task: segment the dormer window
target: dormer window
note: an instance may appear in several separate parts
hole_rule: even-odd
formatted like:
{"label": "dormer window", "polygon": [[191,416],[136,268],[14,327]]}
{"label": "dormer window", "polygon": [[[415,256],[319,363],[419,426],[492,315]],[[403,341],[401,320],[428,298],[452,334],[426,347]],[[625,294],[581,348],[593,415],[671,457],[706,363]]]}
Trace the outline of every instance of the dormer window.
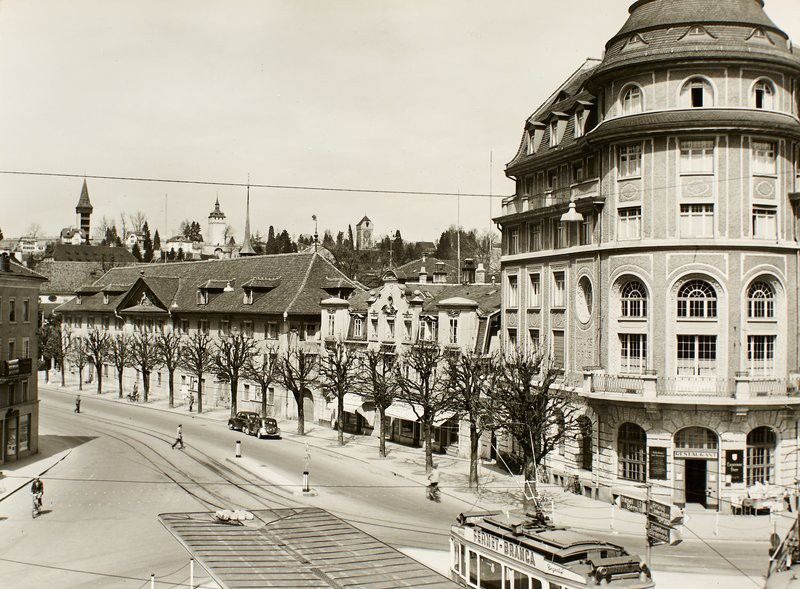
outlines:
{"label": "dormer window", "polygon": [[764,29],[760,28],[757,28],[752,31],[747,40],[751,40],[755,39],[756,40],[765,41],[772,44],[772,41]]}
{"label": "dormer window", "polygon": [[647,44],[643,37],[639,34],[635,33],[628,39],[623,48],[623,50],[633,47],[638,47],[642,45],[646,45]]}
{"label": "dormer window", "polygon": [[82,296],[81,294],[77,294],[76,297],[76,304],[80,305],[81,303],[82,305]]}
{"label": "dormer window", "polygon": [[773,110],[775,103],[775,90],[773,84],[767,80],[759,80],[754,86],[754,100],[756,109]]}
{"label": "dormer window", "polygon": [[534,138],[535,132],[532,130],[527,130],[526,133],[526,155],[532,155],[535,151],[534,144],[535,136]]}
{"label": "dormer window", "polygon": [[208,303],[208,291],[204,289],[199,289],[197,292],[197,304],[200,305],[207,305]]}
{"label": "dormer window", "polygon": [[549,130],[550,128],[550,136],[549,143],[550,147],[554,147],[559,144],[558,129],[558,120],[554,120],[550,122]]}
{"label": "dormer window", "polygon": [[704,27],[700,26],[692,26],[694,27],[690,27],[689,31],[687,33],[688,36],[702,36],[706,35],[706,31]]}
{"label": "dormer window", "polygon": [[244,295],[243,304],[248,305],[252,305],[254,299],[253,294],[253,290],[251,289],[245,289],[244,291]]}
{"label": "dormer window", "polygon": [[104,293],[103,296],[103,304],[108,305],[109,303],[109,295],[106,293]]}
{"label": "dormer window", "polygon": [[585,128],[588,118],[589,112],[585,109],[579,109],[575,114],[575,137],[581,137],[585,132]]}

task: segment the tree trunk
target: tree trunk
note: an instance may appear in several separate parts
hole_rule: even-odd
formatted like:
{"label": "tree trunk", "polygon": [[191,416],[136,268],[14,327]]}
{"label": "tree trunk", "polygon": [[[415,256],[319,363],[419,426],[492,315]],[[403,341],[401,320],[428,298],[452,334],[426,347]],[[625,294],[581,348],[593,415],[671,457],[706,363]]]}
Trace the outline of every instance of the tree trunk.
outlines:
{"label": "tree trunk", "polygon": [[102,394],[102,378],[103,380],[102,367],[101,368],[95,367],[96,368],[97,376],[97,392],[98,394]]}
{"label": "tree trunk", "polygon": [[150,371],[142,371],[143,391],[143,402],[148,402],[149,396],[150,375]]}
{"label": "tree trunk", "polygon": [[169,390],[169,407],[172,408],[174,407],[174,369],[170,369],[168,372],[168,376],[169,380],[168,384]]}
{"label": "tree trunk", "polygon": [[117,368],[118,385],[119,389],[118,394],[118,398],[121,399],[123,398],[123,370],[125,369],[121,369]]}
{"label": "tree trunk", "polygon": [[427,424],[423,424],[425,444],[426,473],[430,473],[432,469],[433,465],[432,450],[432,429],[431,425],[426,423]]}
{"label": "tree trunk", "polygon": [[384,458],[386,457],[386,424],[385,409],[381,407],[378,408],[379,413],[380,425],[380,436],[379,455]]}
{"label": "tree trunk", "polygon": [[305,435],[304,426],[304,411],[303,394],[302,392],[299,394],[294,394],[297,406],[298,423],[297,428],[297,435]]}
{"label": "tree trunk", "polygon": [[65,384],[65,364],[63,360],[60,363],[61,382],[61,386],[63,387],[67,386]]}
{"label": "tree trunk", "polygon": [[267,417],[267,393],[268,387],[262,384],[261,387],[262,398],[261,403],[261,409],[262,417]]}
{"label": "tree trunk", "polygon": [[45,382],[48,383],[50,382],[50,378],[49,371],[50,367],[49,366],[49,362],[45,363]]}
{"label": "tree trunk", "polygon": [[340,393],[342,394],[337,395],[337,417],[338,433],[337,438],[339,446],[344,446],[344,392]]}
{"label": "tree trunk", "polygon": [[231,402],[230,400],[231,419],[236,416],[238,405],[238,379],[235,378],[231,380],[230,387]]}
{"label": "tree trunk", "polygon": [[82,392],[83,376],[83,367],[79,367],[78,370],[79,376],[79,380],[78,387]]}
{"label": "tree trunk", "polygon": [[478,455],[479,437],[476,424],[473,419],[470,423],[470,462],[469,485],[478,488],[479,484],[478,477]]}
{"label": "tree trunk", "polygon": [[198,388],[197,409],[197,415],[201,414],[203,410],[203,384],[202,373],[197,374],[198,382]]}

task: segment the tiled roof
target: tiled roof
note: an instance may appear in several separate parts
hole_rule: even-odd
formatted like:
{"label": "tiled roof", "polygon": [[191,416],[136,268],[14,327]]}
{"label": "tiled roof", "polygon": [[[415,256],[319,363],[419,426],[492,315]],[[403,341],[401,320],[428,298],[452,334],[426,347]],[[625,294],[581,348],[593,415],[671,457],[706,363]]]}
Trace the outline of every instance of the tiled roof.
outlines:
{"label": "tiled roof", "polygon": [[[174,304],[164,301],[176,312],[272,314],[317,315],[320,311],[320,301],[336,294],[325,290],[334,278],[342,291],[356,290],[356,286],[321,256],[312,254],[280,254],[242,258],[161,264],[153,264],[115,268],[103,275],[95,284],[102,287],[111,284],[134,284],[142,277],[147,286],[160,298],[171,299]],[[276,277],[280,282],[275,288],[254,297],[253,304],[244,304],[242,285],[253,277]],[[80,306],[71,301],[59,307],[58,312],[108,310],[121,302],[125,294],[110,300],[109,305],[104,305],[100,294],[83,298]],[[207,305],[198,305],[196,299],[198,286],[208,284],[225,286],[230,281],[233,290],[228,292],[220,290],[211,293]]]}
{"label": "tiled roof", "polygon": [[458,272],[457,263],[452,260],[444,260],[432,257],[426,257],[412,261],[397,267],[392,270],[400,282],[415,282],[419,280],[419,274],[422,267],[424,266],[429,281],[436,271],[437,264],[444,264],[444,270],[447,275],[446,279],[448,283],[456,283],[458,280]]}
{"label": "tiled roof", "polygon": [[434,295],[423,303],[423,311],[431,312],[439,309],[441,302],[454,299],[465,299],[476,302],[479,310],[483,314],[489,314],[499,310],[501,305],[501,293],[499,285],[487,284],[468,284],[466,285],[455,285],[446,287],[440,290]]}
{"label": "tiled roof", "polygon": [[104,263],[96,261],[83,262],[79,261],[59,261],[48,258],[37,263],[36,270],[48,280],[40,286],[40,292],[45,295],[73,295],[78,287],[84,284],[90,284],[103,275],[106,270]]}
{"label": "tiled roof", "polygon": [[653,28],[666,28],[683,24],[732,23],[771,29],[787,37],[766,14],[762,3],[755,0],[717,0],[709,1],[687,0],[640,0],[631,6],[629,18],[615,37]]}
{"label": "tiled roof", "polygon": [[366,215],[357,223],[357,227],[365,223],[365,222],[369,222],[371,221]]}
{"label": "tiled roof", "polygon": [[87,184],[86,179],[84,179],[81,194],[79,200],[77,204],[76,209],[84,209],[89,211],[87,212],[92,212],[93,208],[90,201],[89,197]]}
{"label": "tiled roof", "polygon": [[10,265],[10,272],[6,272],[0,271],[0,278],[11,276],[16,278],[21,277],[34,279],[44,281],[47,279],[37,272],[34,271],[11,260]]}
{"label": "tiled roof", "polygon": [[274,278],[254,277],[242,284],[242,288],[250,288],[256,290],[268,290],[277,287],[280,283],[280,278]]}
{"label": "tiled roof", "polygon": [[133,254],[123,247],[119,247],[92,245],[84,245],[60,244],[55,245],[52,258],[56,261],[79,261],[83,262],[94,261],[98,262],[102,261],[115,264],[122,263],[136,263],[137,261]]}

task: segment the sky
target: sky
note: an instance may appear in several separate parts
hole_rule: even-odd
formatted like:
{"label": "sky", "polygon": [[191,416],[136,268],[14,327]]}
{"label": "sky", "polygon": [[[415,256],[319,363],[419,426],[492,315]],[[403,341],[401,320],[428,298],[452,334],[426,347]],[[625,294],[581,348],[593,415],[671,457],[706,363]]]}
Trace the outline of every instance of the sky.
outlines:
{"label": "sky", "polygon": [[[626,21],[628,0],[171,0],[0,0],[0,170],[221,181],[282,185],[508,195],[515,189],[502,170],[517,150],[525,118],[588,57],[600,57],[605,43]],[[369,215],[379,235],[399,230],[407,240],[433,240],[459,217],[465,227],[490,228],[490,198],[395,196],[281,189],[251,190],[251,226],[265,234],[270,224],[295,234],[313,232],[312,214],[334,232]],[[89,179],[94,225],[102,218],[143,210],[162,235],[175,233],[182,219],[198,220],[204,229],[216,196],[239,237],[244,227],[245,188],[184,185]],[[50,236],[74,222],[82,178],[48,178],[0,174],[0,228],[7,237],[20,235],[35,221]],[[800,41],[800,3],[796,0],[767,0],[766,11],[792,38]],[[497,215],[500,199],[493,199],[491,211]]]}

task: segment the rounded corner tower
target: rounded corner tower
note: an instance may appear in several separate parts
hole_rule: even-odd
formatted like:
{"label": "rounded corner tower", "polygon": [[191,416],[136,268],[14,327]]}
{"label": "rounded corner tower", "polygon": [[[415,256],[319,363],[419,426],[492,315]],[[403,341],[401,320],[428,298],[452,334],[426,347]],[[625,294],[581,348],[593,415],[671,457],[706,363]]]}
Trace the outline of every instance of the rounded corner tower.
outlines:
{"label": "rounded corner tower", "polygon": [[504,345],[543,350],[564,370],[564,384],[577,392],[587,419],[573,446],[548,458],[553,472],[568,476],[595,469],[584,482],[594,495],[615,495],[644,482],[661,481],[653,491],[677,504],[698,503],[712,509],[730,509],[731,500],[755,484],[792,484],[800,414],[800,51],[767,14],[762,0],[639,0],[631,4],[626,22],[606,44],[602,60],[589,61],[571,75],[525,122],[521,141],[505,172],[516,184],[515,194],[505,200],[498,222],[503,230],[502,287],[514,293],[503,297],[502,320]]}

